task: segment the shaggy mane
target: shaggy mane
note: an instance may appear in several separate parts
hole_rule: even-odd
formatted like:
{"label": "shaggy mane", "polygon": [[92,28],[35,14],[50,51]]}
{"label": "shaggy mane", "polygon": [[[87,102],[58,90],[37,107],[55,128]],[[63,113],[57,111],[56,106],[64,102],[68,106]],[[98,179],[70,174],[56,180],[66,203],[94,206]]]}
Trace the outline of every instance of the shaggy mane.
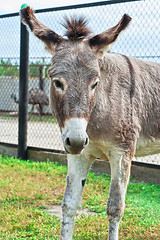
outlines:
{"label": "shaggy mane", "polygon": [[65,22],[66,23],[62,24],[67,30],[65,34],[68,38],[69,39],[73,41],[76,41],[82,39],[87,36],[91,33],[90,29],[87,26],[88,22],[87,21],[85,18],[81,17],[78,19],[71,17],[70,19],[66,17],[65,18]]}

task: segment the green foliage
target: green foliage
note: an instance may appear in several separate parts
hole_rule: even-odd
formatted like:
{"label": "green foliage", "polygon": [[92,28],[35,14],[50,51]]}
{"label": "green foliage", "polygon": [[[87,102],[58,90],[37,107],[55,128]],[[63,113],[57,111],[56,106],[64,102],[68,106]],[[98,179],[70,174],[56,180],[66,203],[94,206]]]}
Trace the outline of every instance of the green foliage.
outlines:
{"label": "green foliage", "polygon": [[47,74],[49,66],[45,65],[44,66],[39,62],[33,63],[35,62],[31,62],[29,65],[29,76],[32,77],[40,77],[40,66],[43,66],[43,71],[42,76],[43,78],[47,78],[48,76]]}
{"label": "green foliage", "polygon": [[[12,63],[10,59],[9,59],[5,61],[2,58],[0,61],[0,76],[19,76],[19,67],[17,63],[15,64]],[[40,76],[40,66],[43,66],[43,70],[42,77],[44,78],[48,78],[47,73],[49,66],[50,65],[46,65],[44,60],[43,58],[43,63],[42,65],[40,61],[34,62],[30,62],[29,67],[29,75],[30,77],[39,78]]]}
{"label": "green foliage", "polygon": [[0,63],[0,76],[19,76],[19,68],[17,64],[13,65],[13,63],[12,65],[10,59],[6,60],[8,61],[1,60]]}
{"label": "green foliage", "polygon": [[[0,155],[0,239],[5,240],[31,239],[34,240],[59,240],[61,221],[46,212],[46,209],[53,208],[53,204],[61,204],[65,189],[65,182],[67,171],[67,167],[49,161],[45,162],[24,161],[14,158]],[[130,240],[153,239],[158,240],[160,235],[160,227],[159,223],[160,209],[159,198],[160,200],[160,185],[149,185],[142,183],[129,183],[126,199],[125,213],[121,222],[120,227],[119,239],[122,240],[126,239]],[[75,221],[74,240],[106,240],[108,233],[108,224],[105,211],[107,199],[109,192],[110,178],[104,174],[100,176],[90,173],[87,180],[83,194],[82,206],[98,213],[88,217],[83,215]]]}

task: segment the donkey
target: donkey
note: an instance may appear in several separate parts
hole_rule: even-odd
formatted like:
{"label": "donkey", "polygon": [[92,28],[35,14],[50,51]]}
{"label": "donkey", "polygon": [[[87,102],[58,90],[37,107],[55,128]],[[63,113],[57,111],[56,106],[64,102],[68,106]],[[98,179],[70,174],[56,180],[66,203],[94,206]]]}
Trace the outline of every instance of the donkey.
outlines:
{"label": "donkey", "polygon": [[60,240],[71,240],[73,235],[74,223],[77,208],[80,206],[82,193],[89,170],[96,158],[100,158],[109,160],[111,168],[111,182],[106,210],[108,218],[109,225],[108,240],[117,240],[119,224],[123,214],[125,202],[125,197],[130,174],[131,162],[134,155],[137,156],[160,153],[160,64],[156,63],[146,62],[133,58],[122,55],[106,52],[107,47],[114,43],[121,32],[126,29],[132,18],[125,14],[117,25],[97,35],[91,36],[90,31],[87,26],[87,22],[84,18],[74,19],[65,18],[66,38],[62,37],[40,22],[35,16],[34,12],[29,6],[21,10],[21,18],[23,23],[28,26],[35,35],[45,44],[47,49],[52,55],[52,64],[47,74],[51,80],[50,95],[51,109],[58,121],[61,130],[63,143],[65,149],[67,153],[68,165],[67,183],[62,205],[63,216]]}

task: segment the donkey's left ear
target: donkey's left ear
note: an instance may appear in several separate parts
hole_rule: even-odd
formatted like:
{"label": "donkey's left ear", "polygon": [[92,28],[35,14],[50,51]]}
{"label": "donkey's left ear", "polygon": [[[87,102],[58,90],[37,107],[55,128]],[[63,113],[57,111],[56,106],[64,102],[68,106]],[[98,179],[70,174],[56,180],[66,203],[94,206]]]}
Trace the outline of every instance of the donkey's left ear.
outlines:
{"label": "donkey's left ear", "polygon": [[115,42],[117,38],[122,31],[126,29],[126,28],[130,22],[131,21],[131,17],[126,14],[124,14],[121,20],[120,20],[118,24],[111,28],[97,35],[96,35],[88,40],[89,42],[89,44],[93,50],[94,50],[98,53],[103,54],[104,51],[109,48],[109,45]]}
{"label": "donkey's left ear", "polygon": [[21,11],[21,20],[23,24],[27,25],[30,29],[40,40],[44,42],[45,45],[47,50],[52,53],[54,52],[57,45],[64,40],[64,39],[48,27],[40,22],[36,17],[33,10],[28,6],[29,7],[22,8]]}

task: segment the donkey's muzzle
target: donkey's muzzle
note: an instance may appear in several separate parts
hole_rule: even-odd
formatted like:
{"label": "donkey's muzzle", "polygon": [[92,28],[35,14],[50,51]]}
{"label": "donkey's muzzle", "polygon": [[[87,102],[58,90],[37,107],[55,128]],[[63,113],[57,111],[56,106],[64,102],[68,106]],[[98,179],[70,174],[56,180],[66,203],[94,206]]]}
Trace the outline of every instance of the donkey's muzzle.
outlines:
{"label": "donkey's muzzle", "polygon": [[72,118],[68,120],[67,120],[64,128],[62,131],[62,138],[64,146],[65,149],[67,153],[72,154],[80,154],[83,149],[89,144],[89,140],[88,136],[86,132],[87,122],[85,119],[81,118]]}

